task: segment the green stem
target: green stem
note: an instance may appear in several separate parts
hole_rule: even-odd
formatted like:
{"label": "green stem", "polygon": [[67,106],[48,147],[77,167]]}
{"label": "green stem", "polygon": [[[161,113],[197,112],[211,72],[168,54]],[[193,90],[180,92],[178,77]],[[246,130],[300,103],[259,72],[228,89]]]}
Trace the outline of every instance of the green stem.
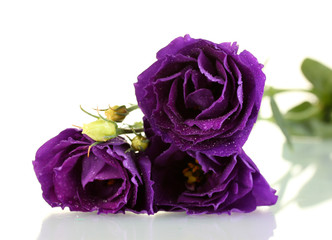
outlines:
{"label": "green stem", "polygon": [[266,117],[258,117],[257,121],[258,120],[259,120],[271,122],[275,122],[274,118],[272,117],[264,118]]}
{"label": "green stem", "polygon": [[107,111],[109,108],[105,109],[95,109],[93,110],[100,111]]}
{"label": "green stem", "polygon": [[127,109],[128,112],[130,112],[139,108],[139,106],[138,105],[134,105],[128,108]]}
{"label": "green stem", "polygon": [[85,113],[95,118],[99,119],[99,117],[90,113],[83,109],[81,105],[80,104],[80,109]]}
{"label": "green stem", "polygon": [[280,93],[291,92],[301,92],[312,93],[312,90],[304,89],[278,89],[271,87],[269,87],[267,86],[264,92],[264,95],[262,96],[273,96]]}
{"label": "green stem", "polygon": [[118,131],[119,129],[119,134],[124,134],[137,133],[144,132],[144,128],[129,129],[119,128]]}
{"label": "green stem", "polygon": [[301,92],[312,93],[312,91],[308,89],[278,89],[282,91],[280,92],[291,92],[293,91],[297,92]]}
{"label": "green stem", "polygon": [[113,123],[117,128],[117,124],[115,122],[104,117],[98,112],[99,117],[97,118],[100,118],[105,121],[108,122]]}
{"label": "green stem", "polygon": [[87,157],[89,157],[92,146],[93,147],[101,143],[102,143],[104,142],[97,141],[93,143],[88,147]]}

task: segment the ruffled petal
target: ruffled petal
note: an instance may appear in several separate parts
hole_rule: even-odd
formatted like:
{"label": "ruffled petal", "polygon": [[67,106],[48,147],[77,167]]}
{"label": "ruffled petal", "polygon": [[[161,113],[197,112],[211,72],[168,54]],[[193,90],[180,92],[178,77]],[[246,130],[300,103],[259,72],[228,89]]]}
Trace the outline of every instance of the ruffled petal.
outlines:
{"label": "ruffled petal", "polygon": [[167,56],[167,55],[171,55],[175,54],[181,49],[198,41],[196,39],[192,39],[189,34],[187,34],[183,37],[179,37],[175,39],[165,47],[158,51],[157,56],[156,54],[157,59],[161,59]]}

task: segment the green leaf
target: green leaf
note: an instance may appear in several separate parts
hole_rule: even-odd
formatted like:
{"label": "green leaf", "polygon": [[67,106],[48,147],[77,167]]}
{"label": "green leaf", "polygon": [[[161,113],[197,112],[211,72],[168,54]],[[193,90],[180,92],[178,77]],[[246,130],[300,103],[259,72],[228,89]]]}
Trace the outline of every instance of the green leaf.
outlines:
{"label": "green leaf", "polygon": [[312,59],[307,58],[303,62],[301,66],[301,69],[305,77],[312,83],[313,87],[313,92],[319,99],[324,105],[332,105],[332,70],[320,63]]}
{"label": "green leaf", "polygon": [[312,103],[305,101],[289,110],[284,116],[285,119],[290,120],[297,121],[301,121],[305,120],[318,116],[321,112],[321,111],[318,105],[313,105]]}
{"label": "green leaf", "polygon": [[280,111],[273,96],[271,96],[270,99],[270,103],[273,115],[274,118],[277,125],[278,125],[285,137],[288,145],[291,147],[292,147],[292,144],[290,135],[288,131],[287,124]]}
{"label": "green leaf", "polygon": [[129,127],[136,128],[143,128],[143,122],[135,122],[134,124]]}
{"label": "green leaf", "polygon": [[310,102],[306,101],[304,102],[303,102],[298,105],[297,105],[289,110],[288,112],[292,113],[296,113],[304,111],[311,107],[313,105]]}

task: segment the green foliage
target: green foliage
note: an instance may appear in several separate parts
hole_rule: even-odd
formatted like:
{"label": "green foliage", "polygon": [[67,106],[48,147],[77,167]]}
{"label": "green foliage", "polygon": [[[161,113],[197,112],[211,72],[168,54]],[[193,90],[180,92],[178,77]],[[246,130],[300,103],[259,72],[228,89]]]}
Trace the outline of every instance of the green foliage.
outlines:
{"label": "green foliage", "polygon": [[312,92],[316,95],[320,102],[324,105],[332,106],[332,70],[320,63],[314,60],[310,59],[305,59],[302,64],[301,69],[304,75],[307,79],[309,81],[310,81],[313,86]]}
{"label": "green foliage", "polygon": [[[305,59],[302,64],[301,69],[304,75],[311,84],[312,86],[310,90],[298,89],[278,89],[271,87],[266,87],[265,89],[264,96],[270,97],[271,111],[272,109],[273,116],[272,120],[278,125],[285,136],[288,143],[291,144],[291,136],[312,136],[324,138],[332,138],[332,70],[317,61],[310,59]],[[305,101],[290,109],[283,115],[280,111],[278,106],[274,98],[275,95],[285,92],[291,92],[294,91],[304,91],[315,95],[317,99],[315,102],[311,102]]]}
{"label": "green foliage", "polygon": [[291,145],[291,138],[288,129],[287,123],[284,118],[279,109],[275,101],[273,96],[271,96],[270,99],[270,105],[272,110],[273,116],[277,125],[278,125],[286,138],[287,143],[290,145]]}
{"label": "green foliage", "polygon": [[266,86],[264,90],[264,96],[269,97],[271,97],[279,93],[285,92],[288,90],[282,89],[277,89],[273,87],[269,86]]}
{"label": "green foliage", "polygon": [[306,101],[292,108],[285,114],[285,118],[291,121],[304,121],[319,116],[321,110],[320,110],[319,106],[315,104],[315,105],[307,101]]}
{"label": "green foliage", "polygon": [[132,125],[130,126],[133,128],[143,128],[143,122],[136,122]]}

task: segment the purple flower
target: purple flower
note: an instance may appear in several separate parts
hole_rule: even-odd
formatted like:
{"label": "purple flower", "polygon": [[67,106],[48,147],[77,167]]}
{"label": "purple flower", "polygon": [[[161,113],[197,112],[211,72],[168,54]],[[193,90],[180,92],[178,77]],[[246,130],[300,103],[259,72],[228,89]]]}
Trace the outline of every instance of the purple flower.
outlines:
{"label": "purple flower", "polygon": [[82,134],[80,130],[74,129],[66,129],[40,147],[36,154],[36,158],[33,164],[36,175],[41,185],[44,199],[53,207],[59,206],[63,208],[68,206],[71,211],[98,211],[98,213],[113,213],[122,212],[129,210],[138,213],[144,213],[153,214],[152,204],[153,202],[153,196],[152,183],[150,179],[151,170],[151,166],[147,157],[140,157],[135,162],[135,157],[130,152],[126,153],[129,146],[122,138],[116,138],[104,143],[95,146],[91,148],[90,157],[87,156],[88,148],[93,142],[90,138]]}
{"label": "purple flower", "polygon": [[149,136],[151,144],[146,152],[150,159],[152,164],[152,179],[155,196],[154,198],[156,210],[175,211],[185,211],[189,214],[217,213],[216,214],[235,212],[250,212],[255,210],[257,206],[265,206],[275,204],[277,200],[276,191],[271,188],[251,159],[242,150],[229,156],[223,156],[213,155],[195,151],[186,152],[179,150],[177,146],[163,142],[159,136],[154,136],[152,130],[147,127],[146,131]]}
{"label": "purple flower", "polygon": [[166,142],[175,144],[182,150],[204,151],[212,154],[217,153],[225,156],[239,151],[247,139],[257,117],[264,88],[265,76],[262,71],[262,66],[250,52],[244,51],[238,54],[238,46],[234,43],[225,43],[217,44],[201,39],[193,39],[188,35],[176,39],[157,53],[157,61],[140,75],[135,86],[138,104],[153,129]]}

